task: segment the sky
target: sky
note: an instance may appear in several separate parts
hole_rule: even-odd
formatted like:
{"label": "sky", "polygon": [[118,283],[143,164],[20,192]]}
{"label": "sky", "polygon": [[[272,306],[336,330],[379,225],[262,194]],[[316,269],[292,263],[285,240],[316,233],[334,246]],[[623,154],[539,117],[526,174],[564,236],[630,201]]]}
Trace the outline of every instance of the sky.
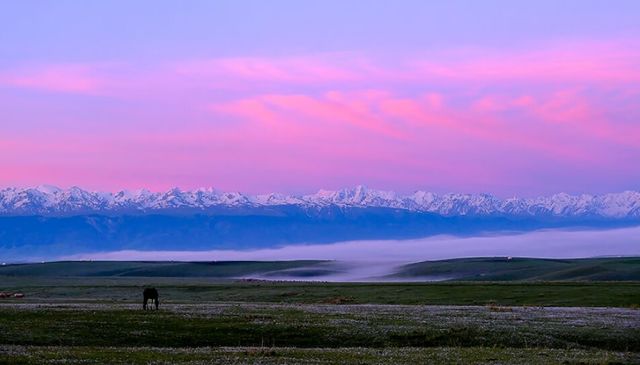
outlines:
{"label": "sky", "polygon": [[481,1],[270,0],[220,1],[113,0],[108,2],[23,0],[3,3],[0,15],[0,187],[48,184],[103,190],[213,187],[224,191],[302,193],[364,184],[373,188],[406,192],[421,190],[527,196],[557,193],[599,193],[640,190],[640,2],[579,0]]}

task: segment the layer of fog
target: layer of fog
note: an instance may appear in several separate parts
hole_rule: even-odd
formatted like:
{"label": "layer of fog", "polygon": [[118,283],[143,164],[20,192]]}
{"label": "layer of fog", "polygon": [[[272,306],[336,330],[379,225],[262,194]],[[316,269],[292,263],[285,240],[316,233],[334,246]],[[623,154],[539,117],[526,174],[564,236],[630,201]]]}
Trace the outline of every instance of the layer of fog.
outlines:
{"label": "layer of fog", "polygon": [[[405,240],[386,240],[352,241],[329,244],[294,245],[276,248],[249,250],[173,251],[139,251],[127,250],[121,251],[79,254],[60,258],[67,260],[131,260],[160,261],[164,260],[187,261],[289,260],[335,260],[332,274],[316,276],[315,280],[333,281],[375,280],[393,273],[398,267],[406,263],[453,258],[506,256],[548,258],[578,258],[602,256],[640,256],[640,227],[605,230],[543,230],[526,233],[491,235],[469,237],[437,236],[419,239]],[[305,279],[314,280],[311,276]]]}

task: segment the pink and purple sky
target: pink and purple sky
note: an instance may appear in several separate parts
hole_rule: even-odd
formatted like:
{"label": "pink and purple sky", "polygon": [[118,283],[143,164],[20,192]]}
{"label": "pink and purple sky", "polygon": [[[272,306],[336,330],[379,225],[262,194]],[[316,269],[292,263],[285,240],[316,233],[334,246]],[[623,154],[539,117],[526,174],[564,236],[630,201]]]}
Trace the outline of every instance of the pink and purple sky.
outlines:
{"label": "pink and purple sky", "polygon": [[227,191],[303,193],[363,184],[376,188],[406,192],[419,189],[440,192],[487,192],[502,196],[529,196],[554,193],[600,193],[640,189],[640,1],[539,0],[531,1],[376,1],[366,0],[280,1],[37,1],[26,0],[6,3],[0,13],[0,187],[48,184],[103,190],[210,186]]}

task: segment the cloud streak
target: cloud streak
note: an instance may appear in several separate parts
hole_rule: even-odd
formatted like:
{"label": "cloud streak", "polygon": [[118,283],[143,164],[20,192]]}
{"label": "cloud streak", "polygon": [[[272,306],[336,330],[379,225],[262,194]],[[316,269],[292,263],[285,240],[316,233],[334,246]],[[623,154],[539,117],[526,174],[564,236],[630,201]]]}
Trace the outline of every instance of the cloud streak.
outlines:
{"label": "cloud streak", "polygon": [[82,64],[55,64],[51,65],[45,65],[25,67],[10,70],[0,71],[0,85],[22,89],[28,89],[60,93],[82,94],[95,95],[106,87],[108,75],[102,74],[94,65]]}

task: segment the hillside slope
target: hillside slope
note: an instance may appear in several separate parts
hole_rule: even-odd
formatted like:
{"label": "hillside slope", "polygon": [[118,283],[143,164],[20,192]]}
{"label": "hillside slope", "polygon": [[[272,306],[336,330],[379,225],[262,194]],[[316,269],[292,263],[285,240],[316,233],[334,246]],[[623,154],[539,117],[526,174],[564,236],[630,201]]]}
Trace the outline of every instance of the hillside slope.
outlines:
{"label": "hillside slope", "polygon": [[216,262],[153,262],[99,261],[67,261],[39,263],[7,265],[0,267],[0,276],[35,277],[200,277],[223,278],[237,278],[252,275],[275,275],[280,272],[316,266],[323,261],[238,261]]}
{"label": "hillside slope", "polygon": [[497,257],[495,258],[467,258],[416,263],[403,266],[400,271],[392,276],[399,279],[404,278],[441,278],[447,280],[474,281],[633,281],[640,280],[640,257],[620,258],[560,259],[518,258],[511,258]]}
{"label": "hillside slope", "polygon": [[[242,261],[200,262],[68,261],[0,266],[0,277],[143,277],[210,278],[226,279],[243,278],[274,278],[286,280],[334,280],[337,274],[348,273],[349,267],[348,262],[301,260],[299,261]],[[576,281],[640,281],[640,257],[618,258],[563,259],[511,258],[497,257],[495,258],[468,258],[415,263],[402,266],[393,274],[382,277],[371,277],[366,281]],[[374,266],[380,263],[370,263]]]}

